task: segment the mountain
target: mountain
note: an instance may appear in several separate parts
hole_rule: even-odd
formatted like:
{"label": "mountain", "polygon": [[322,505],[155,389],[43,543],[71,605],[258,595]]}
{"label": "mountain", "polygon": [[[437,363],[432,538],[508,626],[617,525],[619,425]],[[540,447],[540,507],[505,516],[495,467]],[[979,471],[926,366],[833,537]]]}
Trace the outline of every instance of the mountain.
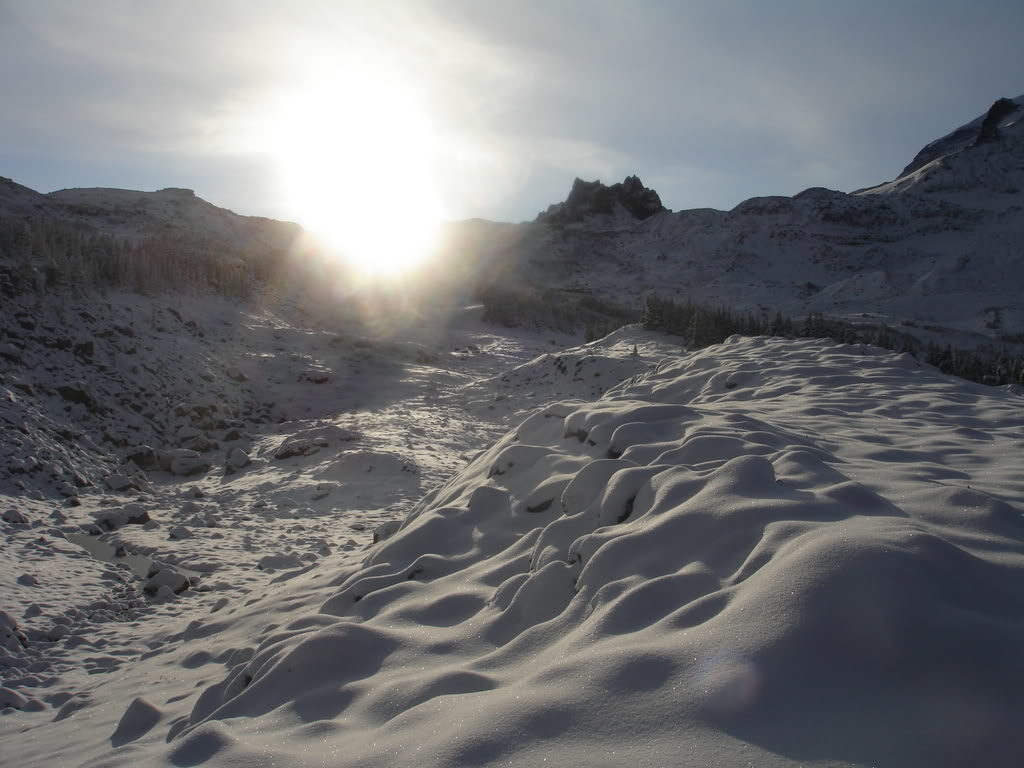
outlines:
{"label": "mountain", "polygon": [[1015,99],[1002,98],[996,101],[985,115],[978,117],[948,134],[926,145],[902,171],[899,178],[904,177],[940,158],[988,143],[992,143],[1005,136],[1007,132],[1013,133],[1021,130],[1020,126],[1021,112],[1024,107],[1024,96],[1020,96]]}
{"label": "mountain", "polygon": [[59,208],[47,196],[15,182],[11,179],[0,176],[0,215],[15,216],[46,216],[59,215]]}
{"label": "mountain", "polygon": [[282,246],[291,240],[300,231],[297,225],[261,217],[242,216],[230,210],[218,207],[196,196],[192,189],[168,188],[153,192],[103,188],[75,188],[47,193],[46,198],[56,205],[59,215],[88,225],[100,232],[123,238],[134,239],[171,232],[185,232],[246,247]]}
{"label": "mountain", "polygon": [[579,204],[595,188],[601,201],[609,199],[608,189],[577,180],[568,199],[532,221],[503,232],[499,243],[476,242],[463,249],[488,266],[479,273],[492,284],[513,284],[537,292],[559,289],[616,301],[639,309],[646,295],[681,296],[765,315],[777,312],[795,316],[816,312],[921,328],[921,333],[940,333],[965,346],[1007,341],[1024,332],[1024,254],[1018,244],[1024,240],[1024,111],[1022,98],[998,100],[989,111],[924,148],[895,180],[849,194],[815,187],[793,196],[754,197],[727,211],[704,209],[654,212],[641,218],[623,214],[576,215],[578,211],[593,212],[593,205]]}
{"label": "mountain", "polygon": [[301,230],[296,224],[260,217],[240,215],[230,210],[218,207],[198,197],[189,189],[169,188],[153,192],[105,188],[74,188],[43,194],[0,176],[0,215],[52,220],[71,226],[82,232],[110,236],[121,240],[136,241],[162,236],[183,236],[211,244],[225,244],[236,250],[264,251],[289,247]]}

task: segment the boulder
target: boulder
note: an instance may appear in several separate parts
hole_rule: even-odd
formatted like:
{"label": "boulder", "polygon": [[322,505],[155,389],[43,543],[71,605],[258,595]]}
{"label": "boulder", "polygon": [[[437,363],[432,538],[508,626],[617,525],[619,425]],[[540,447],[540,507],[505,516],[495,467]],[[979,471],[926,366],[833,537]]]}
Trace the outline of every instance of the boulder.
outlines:
{"label": "boulder", "polygon": [[159,464],[156,452],[153,448],[147,445],[140,445],[129,449],[126,453],[125,460],[131,462],[144,471],[152,471],[159,468]]}
{"label": "boulder", "polygon": [[210,467],[210,464],[198,457],[177,457],[171,460],[170,469],[172,474],[180,476],[190,476],[208,471]]}
{"label": "boulder", "polygon": [[162,568],[151,574],[143,586],[143,590],[149,594],[156,594],[161,587],[167,587],[173,594],[182,592],[189,588],[189,581],[184,575],[170,568]]}
{"label": "boulder", "polygon": [[136,488],[134,481],[125,475],[116,473],[110,475],[105,479],[105,483],[110,490],[118,492]]}

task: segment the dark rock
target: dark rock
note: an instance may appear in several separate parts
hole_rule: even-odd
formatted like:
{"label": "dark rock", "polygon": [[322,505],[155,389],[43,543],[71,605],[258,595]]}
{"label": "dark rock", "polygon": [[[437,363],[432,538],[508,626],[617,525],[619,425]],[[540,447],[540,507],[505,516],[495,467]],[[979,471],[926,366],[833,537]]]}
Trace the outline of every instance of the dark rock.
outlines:
{"label": "dark rock", "polygon": [[998,126],[1003,119],[1019,109],[1018,105],[1010,99],[1000,98],[991,106],[986,115],[973,145],[975,147],[985,144],[998,142],[1000,136]]}
{"label": "dark rock", "polygon": [[74,354],[78,357],[87,360],[91,360],[94,354],[94,342],[90,340],[74,343]]}
{"label": "dark rock", "polygon": [[125,456],[126,461],[132,462],[140,469],[144,471],[151,471],[159,469],[159,464],[155,450],[151,447],[147,445],[141,445],[130,449]]}
{"label": "dark rock", "polygon": [[659,195],[653,190],[645,187],[636,175],[626,177],[623,182],[607,186],[598,181],[589,182],[576,178],[565,202],[552,206],[537,218],[554,223],[581,222],[589,216],[598,215],[610,215],[615,212],[616,204],[620,205],[636,219],[641,220],[667,210],[662,204]]}
{"label": "dark rock", "polygon": [[56,387],[57,393],[65,400],[72,403],[84,405],[91,412],[102,412],[102,409],[89,392],[85,389],[83,385],[79,384],[77,385],[61,385]]}

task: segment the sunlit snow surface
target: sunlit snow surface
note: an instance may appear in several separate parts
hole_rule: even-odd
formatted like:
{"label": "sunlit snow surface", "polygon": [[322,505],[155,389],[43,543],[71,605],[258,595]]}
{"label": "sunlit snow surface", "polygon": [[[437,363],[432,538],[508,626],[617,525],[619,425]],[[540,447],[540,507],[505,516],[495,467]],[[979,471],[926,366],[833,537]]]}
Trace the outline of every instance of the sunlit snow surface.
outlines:
{"label": "sunlit snow surface", "polygon": [[[868,347],[734,337],[720,346],[664,360],[654,371],[639,360],[636,373],[595,402],[571,399],[542,406],[416,507],[398,531],[347,567],[270,586],[263,601],[222,607],[183,626],[142,658],[128,697],[70,715],[55,735],[77,731],[82,750],[71,755],[46,742],[47,727],[19,736],[9,715],[0,747],[43,765],[43,754],[90,765],[338,766],[615,765],[1017,766],[1022,752],[1024,612],[1024,424],[1019,395],[945,377],[910,358]],[[542,355],[505,383],[509,399],[535,389],[552,361]],[[629,362],[630,330],[609,341],[604,371]],[[470,413],[482,406],[472,385],[464,394]],[[567,370],[596,351],[575,350]],[[633,331],[641,350],[651,336]],[[169,716],[184,699],[192,710]]]}

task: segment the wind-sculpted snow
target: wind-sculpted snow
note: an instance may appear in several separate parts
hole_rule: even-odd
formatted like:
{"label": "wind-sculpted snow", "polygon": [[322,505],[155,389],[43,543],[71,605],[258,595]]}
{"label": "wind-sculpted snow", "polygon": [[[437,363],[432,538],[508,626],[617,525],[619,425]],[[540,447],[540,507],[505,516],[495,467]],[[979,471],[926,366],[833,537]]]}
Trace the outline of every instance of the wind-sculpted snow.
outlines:
{"label": "wind-sculpted snow", "polygon": [[737,337],[619,385],[595,403],[564,402],[543,407],[419,505],[397,533],[373,548],[362,567],[337,575],[336,588],[317,613],[277,628],[200,696],[189,719],[174,726],[166,755],[171,764],[391,766],[548,765],[735,765],[1014,766],[1020,760],[1024,639],[1024,477],[1018,469],[1024,435],[1019,396],[953,380],[907,358],[868,348]]}

